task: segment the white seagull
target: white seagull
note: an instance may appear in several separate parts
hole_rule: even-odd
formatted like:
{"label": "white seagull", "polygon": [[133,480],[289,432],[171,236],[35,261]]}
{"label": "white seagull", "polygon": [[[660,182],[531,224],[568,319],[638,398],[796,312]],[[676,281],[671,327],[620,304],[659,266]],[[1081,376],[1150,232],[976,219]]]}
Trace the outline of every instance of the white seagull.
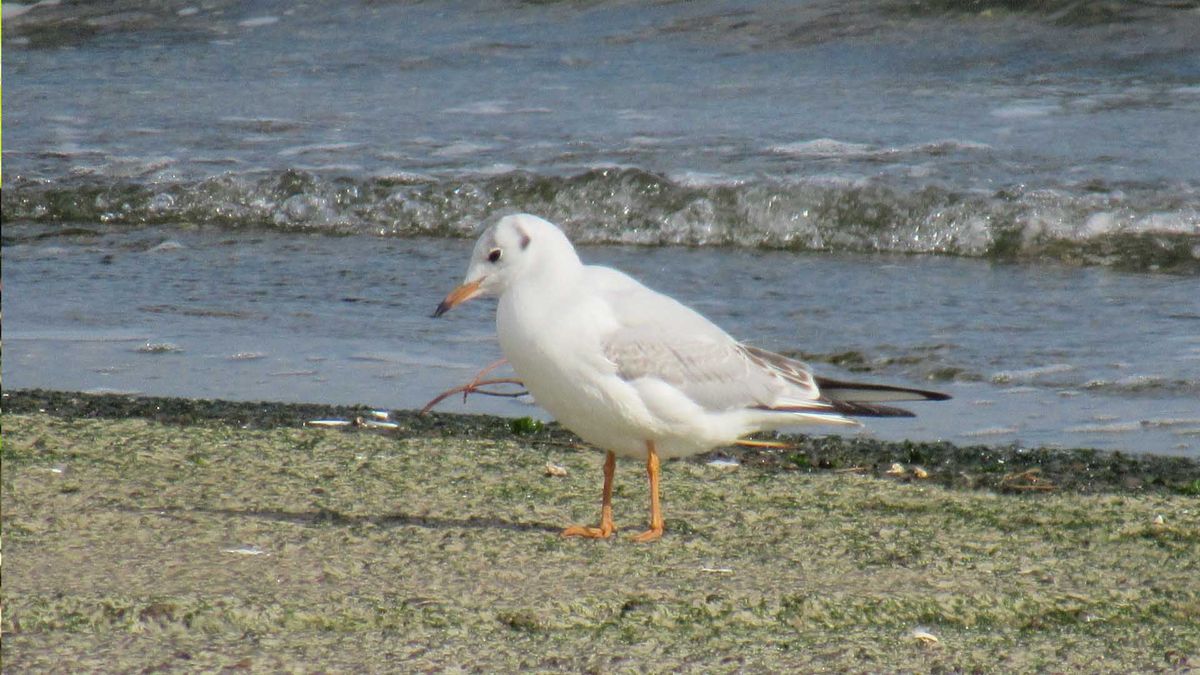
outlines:
{"label": "white seagull", "polygon": [[598,527],[572,526],[561,534],[604,539],[616,532],[610,505],[616,456],[645,459],[650,486],[650,528],[632,539],[642,542],[658,540],[665,529],[659,499],[660,460],[688,456],[733,443],[753,432],[806,424],[857,425],[849,416],[913,416],[909,412],[880,402],[948,399],[946,394],[907,388],[836,381],[813,375],[806,363],[741,343],[696,311],[612,268],[584,264],[563,232],[555,225],[531,214],[504,216],[483,232],[474,248],[465,278],[437,307],[435,318],[473,297],[499,295],[496,322],[501,351],[538,404],[584,440],[606,451],[601,518]]}

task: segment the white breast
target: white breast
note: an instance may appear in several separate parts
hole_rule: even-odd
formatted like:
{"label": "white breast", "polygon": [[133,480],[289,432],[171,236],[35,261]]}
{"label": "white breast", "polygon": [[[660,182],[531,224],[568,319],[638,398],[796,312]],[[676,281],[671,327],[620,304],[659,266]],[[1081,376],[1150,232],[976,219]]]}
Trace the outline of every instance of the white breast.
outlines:
{"label": "white breast", "polygon": [[537,403],[563,425],[590,443],[624,456],[645,456],[645,441],[659,433],[655,422],[632,388],[617,375],[615,366],[604,357],[600,341],[613,327],[613,318],[600,299],[593,296],[581,303],[563,295],[534,297],[515,289],[501,297],[497,312],[497,330],[502,351]]}

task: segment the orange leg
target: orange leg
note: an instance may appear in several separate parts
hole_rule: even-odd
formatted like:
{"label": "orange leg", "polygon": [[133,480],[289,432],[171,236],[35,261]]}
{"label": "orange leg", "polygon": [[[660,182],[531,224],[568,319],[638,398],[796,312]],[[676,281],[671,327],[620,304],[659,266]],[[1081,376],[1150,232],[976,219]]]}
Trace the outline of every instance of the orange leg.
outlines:
{"label": "orange leg", "polygon": [[610,451],[606,456],[604,467],[604,480],[601,519],[598,527],[572,526],[565,529],[560,535],[566,537],[578,536],[589,538],[608,538],[616,532],[612,514],[612,492],[616,461],[616,455]]}
{"label": "orange leg", "polygon": [[653,441],[647,441],[647,472],[649,480],[650,502],[650,529],[638,535],[632,537],[632,541],[642,543],[655,541],[661,538],[664,531],[664,521],[661,510],[660,499],[660,461]]}

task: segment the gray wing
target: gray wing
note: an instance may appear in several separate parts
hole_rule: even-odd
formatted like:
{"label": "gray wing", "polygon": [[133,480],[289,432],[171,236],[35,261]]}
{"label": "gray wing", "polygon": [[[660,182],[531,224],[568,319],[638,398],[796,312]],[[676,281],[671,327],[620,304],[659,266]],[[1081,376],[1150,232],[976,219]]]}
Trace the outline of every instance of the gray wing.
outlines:
{"label": "gray wing", "polygon": [[706,409],[714,411],[753,408],[831,412],[831,406],[821,396],[811,374],[804,365],[793,361],[790,368],[780,369],[763,356],[771,353],[743,346],[706,318],[671,298],[657,293],[612,270],[604,270],[603,275],[598,272],[594,278],[615,313],[617,326],[603,340],[604,353],[621,378],[630,381],[646,378],[654,378],[669,384]]}
{"label": "gray wing", "polygon": [[605,357],[627,382],[649,377],[669,384],[707,410],[717,411],[753,408],[785,412],[888,417],[913,415],[906,410],[879,404],[883,402],[910,400],[942,400],[949,397],[940,393],[886,385],[845,382],[815,377],[806,363],[762,349],[740,344],[708,319],[671,298],[648,289],[622,273],[607,268],[589,267],[589,284],[604,297],[613,314],[614,327],[602,340]]}
{"label": "gray wing", "polygon": [[653,378],[669,384],[706,409],[716,411],[746,408],[816,408],[828,410],[829,406],[820,401],[815,386],[805,387],[789,382],[771,370],[762,368],[744,348],[735,342],[724,343],[681,336],[669,337],[643,330],[621,332],[606,344],[605,355],[616,366],[618,375],[628,381]]}

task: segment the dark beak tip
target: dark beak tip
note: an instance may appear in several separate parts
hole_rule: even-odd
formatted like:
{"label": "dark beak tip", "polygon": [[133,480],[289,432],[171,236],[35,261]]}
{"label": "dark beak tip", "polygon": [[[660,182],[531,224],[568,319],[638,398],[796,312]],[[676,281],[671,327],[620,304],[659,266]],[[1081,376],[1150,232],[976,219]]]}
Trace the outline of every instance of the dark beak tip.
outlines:
{"label": "dark beak tip", "polygon": [[444,301],[437,306],[434,312],[431,316],[431,318],[439,318],[451,309],[451,305]]}

